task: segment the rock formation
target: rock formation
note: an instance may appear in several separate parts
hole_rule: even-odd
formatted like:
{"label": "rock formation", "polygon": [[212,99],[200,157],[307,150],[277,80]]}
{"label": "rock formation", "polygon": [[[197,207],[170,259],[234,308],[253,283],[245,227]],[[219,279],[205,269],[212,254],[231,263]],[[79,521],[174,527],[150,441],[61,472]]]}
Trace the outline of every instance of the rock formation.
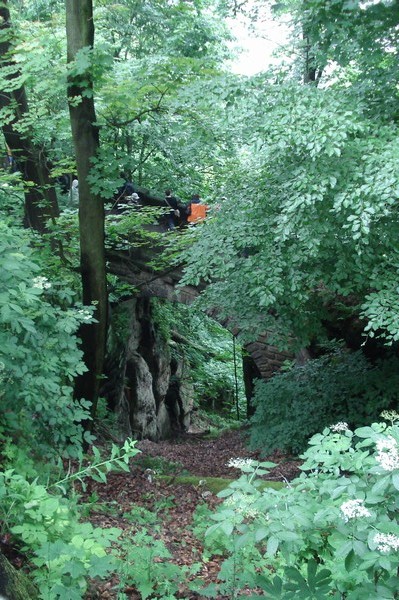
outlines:
{"label": "rock formation", "polygon": [[146,438],[154,441],[167,438],[176,432],[186,430],[189,426],[194,394],[192,386],[187,379],[184,361],[178,357],[176,353],[172,356],[170,345],[157,329],[152,316],[151,300],[147,298],[137,298],[122,303],[112,311],[109,340],[105,373],[107,378],[102,391],[109,405],[117,413],[122,435],[140,439]]}

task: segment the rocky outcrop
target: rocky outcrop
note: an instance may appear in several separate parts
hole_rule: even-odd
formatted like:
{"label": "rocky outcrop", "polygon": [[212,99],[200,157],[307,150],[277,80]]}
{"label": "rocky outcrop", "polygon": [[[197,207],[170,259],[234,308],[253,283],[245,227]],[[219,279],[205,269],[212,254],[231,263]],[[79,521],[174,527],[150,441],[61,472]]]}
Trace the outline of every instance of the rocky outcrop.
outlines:
{"label": "rocky outcrop", "polygon": [[193,388],[187,380],[184,362],[175,351],[173,357],[168,343],[157,330],[152,317],[151,299],[137,298],[120,304],[111,314],[111,324],[105,373],[107,378],[101,394],[106,397],[109,406],[117,413],[122,437],[130,436],[136,439],[149,439],[154,441],[172,436],[177,431],[188,429],[193,402]]}
{"label": "rocky outcrop", "polygon": [[[108,251],[107,257],[110,271],[136,288],[138,296],[147,298],[156,297],[174,302],[178,302],[190,305],[198,296],[202,290],[206,287],[204,282],[196,286],[181,285],[180,281],[182,274],[182,265],[174,266],[154,272],[151,267],[151,261],[158,253],[162,253],[162,248],[154,246],[150,248],[132,248],[129,252],[113,251]],[[302,350],[298,353],[293,351],[285,351],[278,348],[270,342],[270,331],[266,331],[254,341],[245,346],[245,350],[250,356],[253,363],[251,370],[256,378],[268,379],[281,369],[283,362],[295,360],[300,364],[308,358],[306,350]],[[229,318],[220,319],[218,313],[210,310],[207,314],[237,335],[239,331],[239,326],[232,324]],[[248,360],[247,366],[252,361]],[[248,388],[250,392],[251,384]]]}
{"label": "rocky outcrop", "polygon": [[254,383],[256,379],[262,379],[267,380],[280,371],[287,361],[292,363],[294,360],[297,365],[302,365],[310,359],[310,354],[306,349],[302,349],[296,352],[293,350],[282,350],[270,343],[270,334],[266,333],[259,336],[257,340],[246,345],[243,355],[243,372],[245,391],[247,399],[247,417],[253,416],[255,409],[251,402],[254,391]]}

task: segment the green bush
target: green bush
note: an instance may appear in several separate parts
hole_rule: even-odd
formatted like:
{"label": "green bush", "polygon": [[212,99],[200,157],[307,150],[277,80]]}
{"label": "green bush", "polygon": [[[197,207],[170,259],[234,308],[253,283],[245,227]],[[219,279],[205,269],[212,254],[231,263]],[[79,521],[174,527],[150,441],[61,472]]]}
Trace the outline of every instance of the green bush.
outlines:
{"label": "green bush", "polygon": [[96,481],[105,482],[107,473],[115,469],[129,471],[129,459],[139,452],[135,447],[135,442],[127,440],[121,449],[112,445],[110,457],[105,460],[101,459],[98,449],[93,448],[93,461],[86,466],[80,465],[77,471],[71,472],[58,481],[44,485],[40,484],[37,477],[33,479],[10,468],[0,473],[0,534],[11,532],[14,544],[22,550],[34,566],[32,576],[39,590],[40,598],[58,600],[77,600],[83,598],[87,588],[87,578],[103,578],[117,568],[117,558],[106,550],[116,541],[121,532],[115,528],[103,529],[81,521],[81,512],[70,484],[78,480],[84,488],[84,478],[90,477]]}
{"label": "green bush", "polygon": [[369,423],[376,419],[382,410],[397,403],[397,391],[399,387],[399,361],[392,357],[373,366],[360,351],[354,352],[336,350],[328,355],[308,362],[303,366],[294,368],[290,371],[276,375],[270,381],[256,381],[254,401],[256,410],[251,422],[250,444],[252,448],[259,448],[264,456],[276,449],[296,453],[303,451],[309,438],[323,427],[338,421],[344,421],[356,426]]}
{"label": "green bush", "polygon": [[0,396],[2,407],[0,427],[20,445],[34,449],[39,457],[56,451],[76,456],[82,442],[83,432],[81,422],[90,417],[88,403],[84,401],[79,402],[73,399],[73,379],[86,370],[76,335],[80,323],[93,321],[91,308],[72,306],[74,295],[72,291],[65,288],[59,292],[43,274],[30,245],[33,240],[31,233],[11,228],[1,221],[0,226],[0,318]]}
{"label": "green bush", "polygon": [[222,564],[218,577],[220,583],[201,591],[203,596],[214,597],[218,594],[228,594],[230,599],[248,595],[248,589],[257,589],[257,594],[249,597],[257,598],[260,589],[264,597],[285,600],[323,600],[327,598],[354,600],[391,600],[399,597],[398,559],[399,543],[398,504],[399,477],[399,414],[382,415],[397,422],[391,425],[377,423],[351,431],[345,423],[338,423],[313,437],[305,454],[302,475],[281,490],[262,489],[260,475],[264,475],[270,464],[237,458],[234,465],[242,471],[241,477],[218,495],[225,499],[213,516],[214,523],[207,531],[208,552],[215,548],[227,558]]}
{"label": "green bush", "polygon": [[[171,562],[172,556],[165,544],[159,537],[159,533],[155,535],[150,534],[145,527],[133,528],[130,536],[126,531],[121,548],[120,561],[118,572],[120,579],[120,590],[132,585],[136,587],[144,600],[150,597],[168,600],[175,600],[179,588],[179,584],[184,578],[184,569]],[[118,596],[119,600],[128,599],[124,593],[120,592]]]}

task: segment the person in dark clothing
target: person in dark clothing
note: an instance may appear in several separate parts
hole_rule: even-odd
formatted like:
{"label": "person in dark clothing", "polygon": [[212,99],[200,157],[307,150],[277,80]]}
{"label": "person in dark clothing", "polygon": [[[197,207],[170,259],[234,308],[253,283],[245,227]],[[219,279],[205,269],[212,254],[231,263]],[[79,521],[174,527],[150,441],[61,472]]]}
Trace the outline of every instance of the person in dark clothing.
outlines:
{"label": "person in dark clothing", "polygon": [[117,190],[114,195],[114,201],[124,200],[125,196],[131,196],[136,190],[133,182],[129,179],[129,175],[123,171],[119,173],[120,179],[124,182]]}
{"label": "person in dark clothing", "polygon": [[179,225],[180,214],[180,210],[179,210],[177,198],[172,195],[171,190],[165,190],[165,203],[169,206],[170,210],[167,216],[167,229],[170,230],[176,229],[174,228]]}
{"label": "person in dark clothing", "polygon": [[136,191],[136,188],[133,182],[129,180],[125,173],[120,173],[120,178],[124,180],[124,183],[118,188],[114,194],[113,199],[113,204],[110,210],[110,214],[119,214],[125,211],[127,205],[134,205],[138,204],[139,196]]}
{"label": "person in dark clothing", "polygon": [[117,194],[118,198],[122,199],[126,197],[127,196],[132,196],[132,195],[135,191],[135,189],[133,183],[127,180],[126,180],[123,185],[119,188],[118,187]]}
{"label": "person in dark clothing", "polygon": [[61,192],[61,193],[65,194],[69,194],[70,193],[71,183],[72,178],[70,174],[63,174],[55,178],[55,182],[60,186]]}

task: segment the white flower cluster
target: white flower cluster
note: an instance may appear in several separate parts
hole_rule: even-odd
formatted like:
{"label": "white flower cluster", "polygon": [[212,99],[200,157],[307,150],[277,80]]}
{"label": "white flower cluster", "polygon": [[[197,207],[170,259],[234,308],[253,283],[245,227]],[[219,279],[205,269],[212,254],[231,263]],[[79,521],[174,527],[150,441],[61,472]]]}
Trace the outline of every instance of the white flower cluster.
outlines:
{"label": "white flower cluster", "polygon": [[234,496],[228,497],[225,501],[225,506],[229,506],[235,509],[236,513],[239,513],[243,515],[248,518],[254,518],[260,514],[258,509],[254,508],[253,503],[254,503],[254,499],[248,495],[235,493]]}
{"label": "white flower cluster", "polygon": [[395,535],[391,534],[377,533],[374,538],[374,542],[377,543],[377,550],[383,553],[388,553],[392,550],[399,551],[399,537]]}
{"label": "white flower cluster", "polygon": [[353,518],[362,517],[370,517],[371,515],[370,511],[364,506],[364,501],[360,499],[352,499],[354,500],[349,500],[341,505],[340,509],[343,514],[344,520],[346,522]]}
{"label": "white flower cluster", "polygon": [[399,420],[399,414],[394,410],[385,410],[381,413],[381,417],[384,418],[384,419],[392,422],[397,421]]}
{"label": "white flower cluster", "polygon": [[33,279],[32,284],[34,288],[37,288],[43,290],[51,288],[51,284],[46,277],[42,276],[38,276]]}
{"label": "white flower cluster", "polygon": [[335,424],[330,426],[330,430],[337,433],[349,430],[348,424],[345,422],[339,422]]}
{"label": "white flower cluster", "polygon": [[391,471],[399,469],[399,458],[398,445],[395,439],[389,434],[387,437],[379,439],[376,444],[376,446],[378,453],[376,457],[376,460],[385,471]]}
{"label": "white flower cluster", "polygon": [[248,467],[253,466],[254,462],[256,462],[251,459],[237,458],[231,458],[226,464],[227,467],[231,467],[240,469],[244,467]]}
{"label": "white flower cluster", "polygon": [[81,317],[84,321],[89,321],[92,319],[92,315],[90,311],[83,309],[79,309],[77,312]]}

